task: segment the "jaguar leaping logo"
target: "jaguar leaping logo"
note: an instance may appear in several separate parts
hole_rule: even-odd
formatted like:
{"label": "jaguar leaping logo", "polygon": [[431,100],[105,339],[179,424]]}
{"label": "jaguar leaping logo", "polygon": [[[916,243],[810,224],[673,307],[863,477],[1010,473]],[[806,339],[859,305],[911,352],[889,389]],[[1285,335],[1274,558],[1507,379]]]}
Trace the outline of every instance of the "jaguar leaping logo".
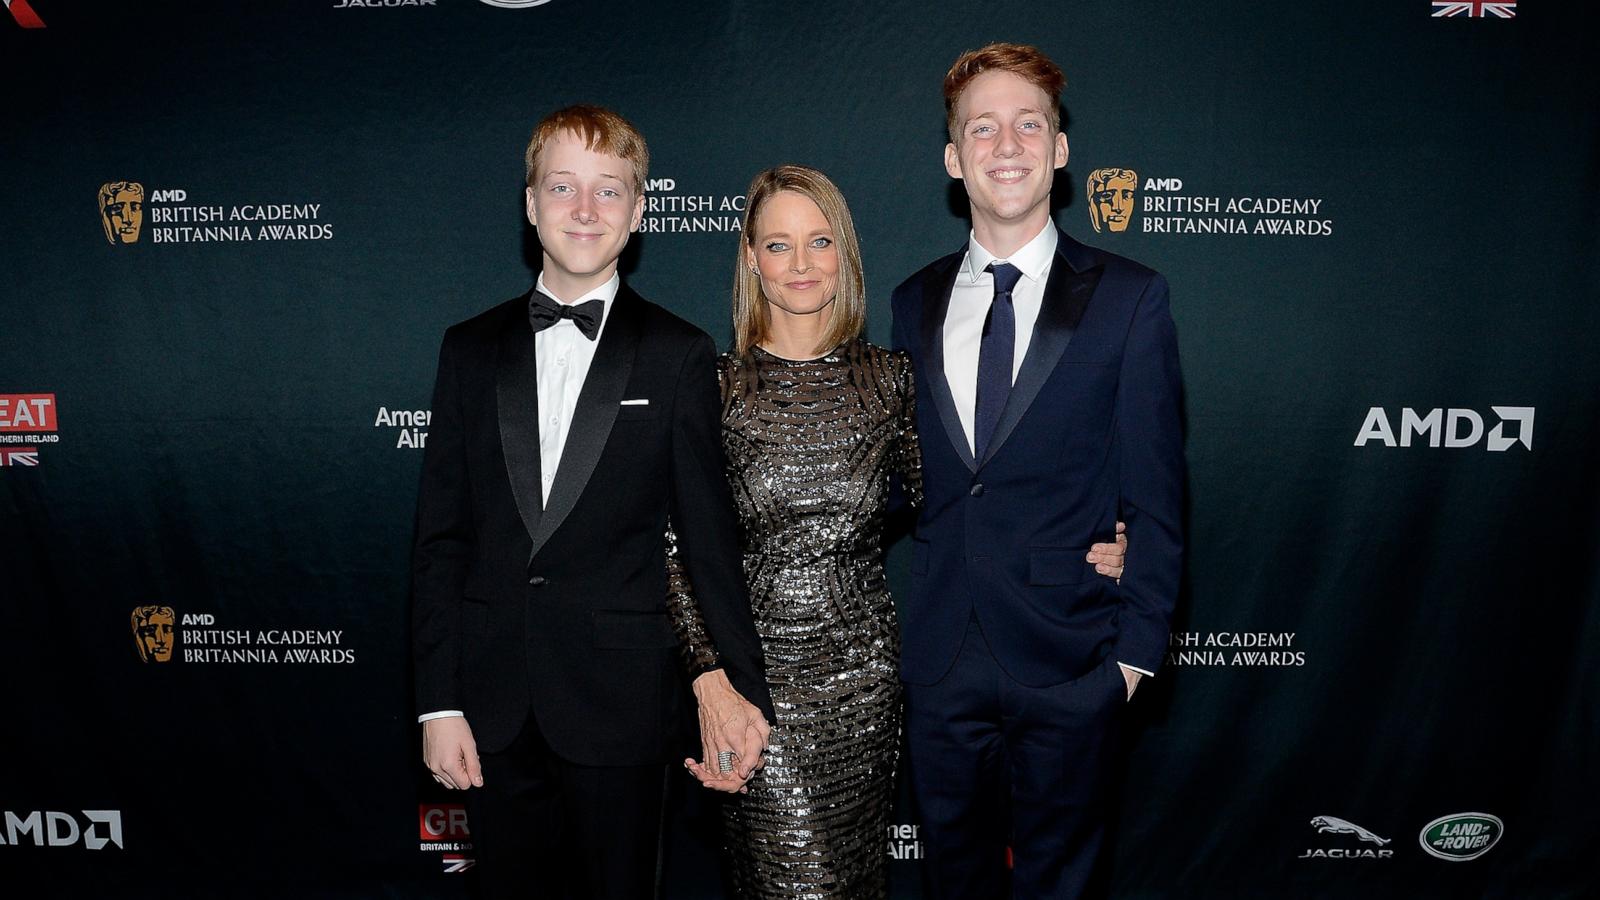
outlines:
{"label": "jaguar leaping logo", "polygon": [[1364,828],[1346,820],[1329,816],[1317,816],[1310,821],[1311,825],[1316,828],[1319,833],[1354,834],[1362,841],[1372,842],[1380,846],[1387,845],[1391,840],[1383,838]]}

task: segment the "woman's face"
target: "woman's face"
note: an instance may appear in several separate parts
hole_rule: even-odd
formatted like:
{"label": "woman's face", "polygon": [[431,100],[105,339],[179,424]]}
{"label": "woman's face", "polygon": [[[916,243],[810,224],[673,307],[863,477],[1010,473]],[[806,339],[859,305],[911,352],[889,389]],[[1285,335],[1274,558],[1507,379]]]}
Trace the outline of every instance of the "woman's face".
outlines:
{"label": "woman's face", "polygon": [[773,307],[794,316],[816,315],[828,309],[837,294],[839,260],[834,232],[827,219],[815,202],[805,195],[791,191],[781,191],[770,196],[757,213],[754,246],[747,246],[747,263],[758,272],[764,296]]}

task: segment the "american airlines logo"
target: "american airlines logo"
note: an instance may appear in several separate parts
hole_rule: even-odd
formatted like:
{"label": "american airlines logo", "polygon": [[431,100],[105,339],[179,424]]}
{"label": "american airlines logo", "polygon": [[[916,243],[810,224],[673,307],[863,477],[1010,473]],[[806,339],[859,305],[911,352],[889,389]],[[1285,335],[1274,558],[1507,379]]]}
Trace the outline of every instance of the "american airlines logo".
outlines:
{"label": "american airlines logo", "polygon": [[1527,450],[1533,450],[1535,407],[1490,406],[1491,413],[1498,420],[1489,428],[1485,416],[1474,410],[1463,408],[1434,409],[1422,411],[1407,407],[1401,409],[1397,417],[1392,417],[1382,406],[1370,409],[1354,441],[1354,447],[1363,447],[1371,443],[1380,443],[1386,447],[1408,447],[1425,445],[1432,448],[1468,448],[1485,441],[1488,452],[1503,452],[1519,444]]}
{"label": "american airlines logo", "polygon": [[4,827],[0,844],[16,847],[30,842],[34,846],[66,847],[80,843],[89,850],[99,850],[111,845],[124,849],[121,815],[120,810],[84,810],[77,814],[57,811],[32,811],[21,813],[7,810],[3,813]]}

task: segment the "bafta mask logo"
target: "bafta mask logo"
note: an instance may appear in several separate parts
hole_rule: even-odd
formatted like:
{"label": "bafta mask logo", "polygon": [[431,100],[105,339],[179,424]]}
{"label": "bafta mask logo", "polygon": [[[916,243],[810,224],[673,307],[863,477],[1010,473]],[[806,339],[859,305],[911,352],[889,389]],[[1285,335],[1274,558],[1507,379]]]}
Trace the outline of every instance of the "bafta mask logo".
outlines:
{"label": "bafta mask logo", "polygon": [[131,617],[132,628],[141,662],[170,662],[175,644],[174,626],[176,621],[174,610],[171,606],[147,605],[134,608]]}
{"label": "bafta mask logo", "polygon": [[139,238],[142,225],[145,190],[141,184],[128,181],[115,181],[103,185],[98,192],[101,217],[107,240],[114,245],[135,243]]}
{"label": "bafta mask logo", "polygon": [[1126,230],[1134,214],[1138,176],[1134,170],[1123,168],[1101,168],[1091,172],[1086,183],[1091,223],[1096,233],[1108,230],[1112,232],[1122,232]]}

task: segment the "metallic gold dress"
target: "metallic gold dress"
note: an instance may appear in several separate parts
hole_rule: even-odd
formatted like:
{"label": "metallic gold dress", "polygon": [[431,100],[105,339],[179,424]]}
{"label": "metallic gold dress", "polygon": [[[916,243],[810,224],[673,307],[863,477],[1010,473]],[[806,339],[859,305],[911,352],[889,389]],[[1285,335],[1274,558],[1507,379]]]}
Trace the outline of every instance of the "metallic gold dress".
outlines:
{"label": "metallic gold dress", "polygon": [[[819,360],[792,361],[755,349],[749,362],[724,356],[718,366],[723,395],[723,443],[743,535],[744,568],[775,707],[766,765],[751,780],[748,794],[733,796],[726,805],[727,838],[735,887],[744,898],[869,898],[885,896],[886,844],[901,719],[898,625],[883,571],[883,533],[892,480],[899,481],[909,502],[921,502],[920,456],[915,432],[912,365],[906,356],[855,339]],[[694,673],[717,663],[684,572],[669,553],[670,611]]]}

